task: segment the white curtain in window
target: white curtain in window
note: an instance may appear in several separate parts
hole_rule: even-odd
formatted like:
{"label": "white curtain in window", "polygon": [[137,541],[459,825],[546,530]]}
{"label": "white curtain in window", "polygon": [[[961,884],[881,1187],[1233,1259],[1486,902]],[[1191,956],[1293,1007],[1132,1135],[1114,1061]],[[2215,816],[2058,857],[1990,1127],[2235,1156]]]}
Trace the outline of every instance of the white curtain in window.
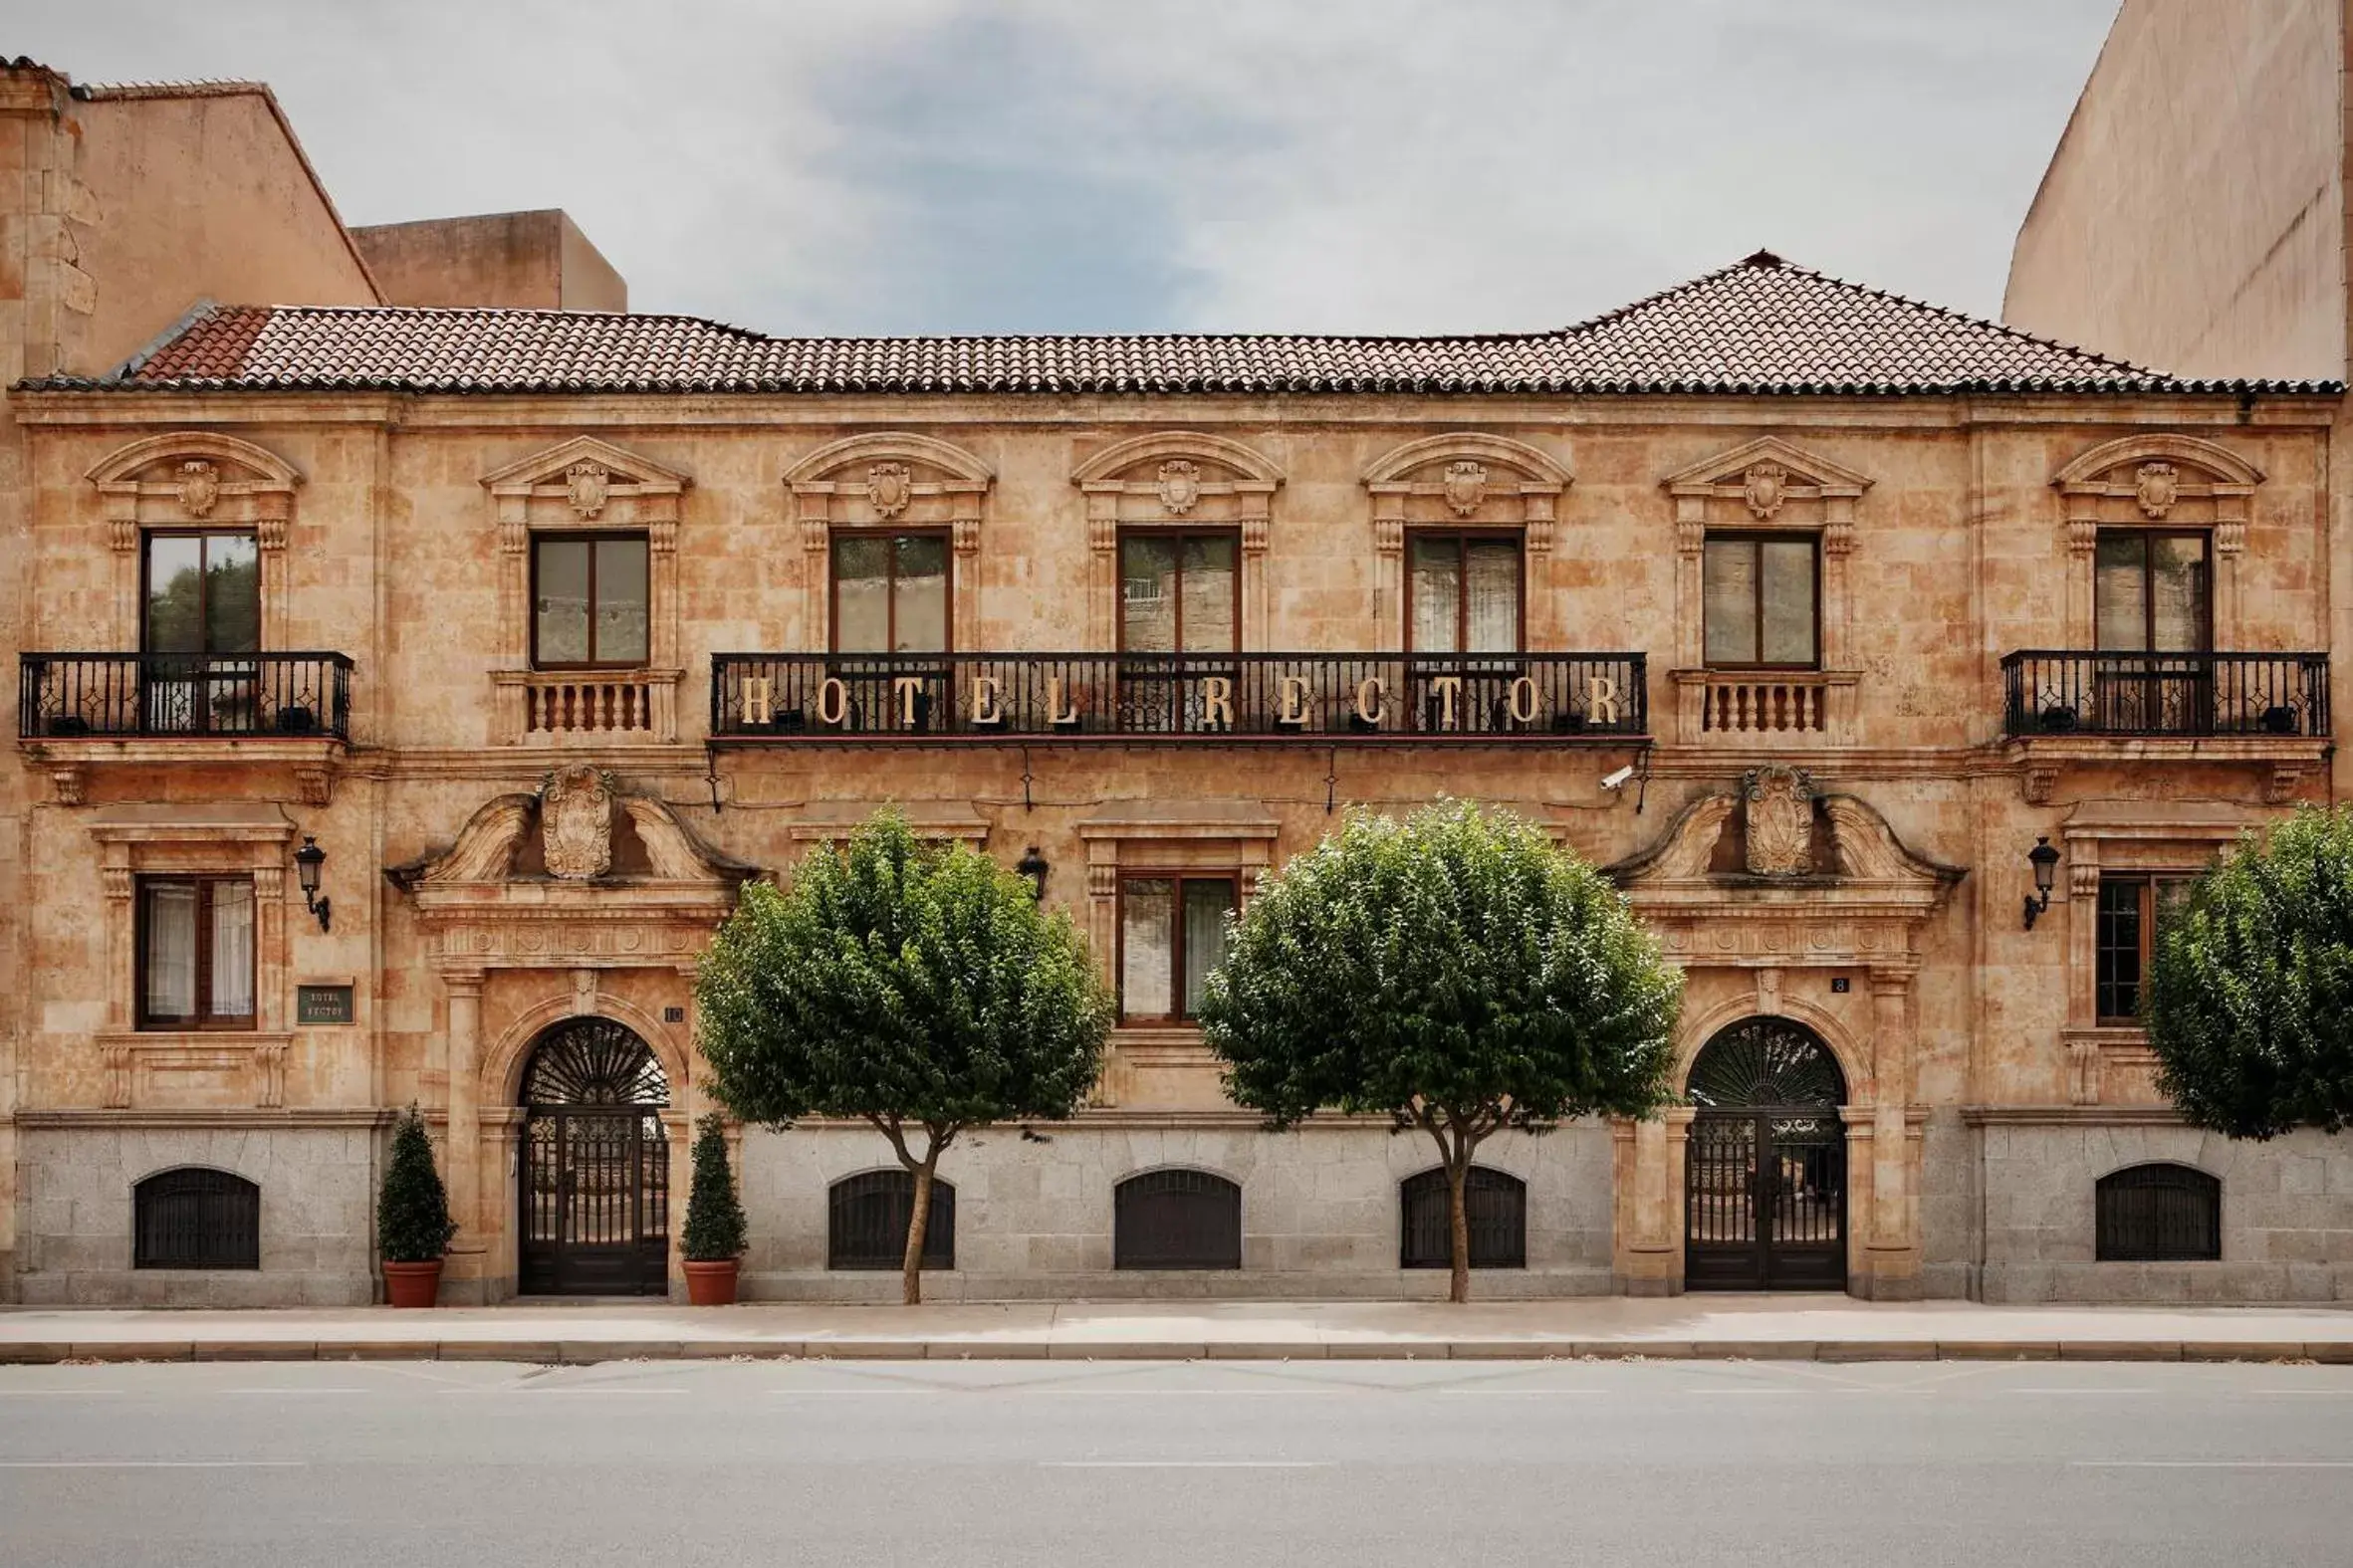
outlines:
{"label": "white curtain in window", "polygon": [[191,883],[170,883],[145,886],[144,977],[144,1012],[158,1018],[185,1018],[194,1015],[196,1004],[197,887]]}
{"label": "white curtain in window", "polygon": [[212,1015],[219,1017],[251,1017],[254,1012],[254,971],[255,903],[251,883],[221,882],[212,885],[213,916],[211,938]]}

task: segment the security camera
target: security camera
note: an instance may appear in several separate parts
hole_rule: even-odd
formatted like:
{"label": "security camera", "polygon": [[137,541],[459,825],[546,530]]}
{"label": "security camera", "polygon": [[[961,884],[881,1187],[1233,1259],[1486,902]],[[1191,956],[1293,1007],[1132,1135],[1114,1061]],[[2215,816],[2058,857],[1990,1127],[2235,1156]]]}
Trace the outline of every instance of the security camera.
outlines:
{"label": "security camera", "polygon": [[1602,778],[1599,782],[1602,788],[1609,790],[1621,789],[1633,776],[1635,771],[1633,765],[1627,765]]}

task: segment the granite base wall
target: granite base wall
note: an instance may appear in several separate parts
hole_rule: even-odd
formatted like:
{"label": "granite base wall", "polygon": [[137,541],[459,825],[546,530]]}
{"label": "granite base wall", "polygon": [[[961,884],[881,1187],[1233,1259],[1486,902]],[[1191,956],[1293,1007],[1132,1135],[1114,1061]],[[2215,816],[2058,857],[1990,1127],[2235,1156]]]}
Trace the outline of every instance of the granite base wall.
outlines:
{"label": "granite base wall", "polygon": [[[1444,1297],[1445,1271],[1399,1269],[1399,1182],[1436,1164],[1429,1140],[1368,1127],[1310,1125],[1297,1130],[1045,1127],[1037,1144],[1010,1128],[965,1136],[945,1156],[940,1172],[957,1190],[956,1269],[926,1273],[927,1299],[1301,1297],[1386,1299]],[[896,1273],[826,1269],[826,1190],[841,1177],[896,1165],[883,1139],[866,1129],[805,1128],[783,1133],[747,1131],[741,1160],[752,1240],[741,1283],[753,1298],[861,1301],[897,1299]],[[1528,1182],[1528,1268],[1478,1271],[1473,1292],[1487,1298],[1603,1294],[1611,1289],[1611,1138],[1605,1126],[1573,1126],[1546,1136],[1501,1135],[1482,1147],[1479,1161]],[[1122,1271],[1113,1268],[1113,1189],[1131,1174],[1174,1165],[1212,1171],[1242,1187],[1244,1267],[1229,1271]]]}
{"label": "granite base wall", "polygon": [[[375,1139],[367,1129],[213,1128],[25,1130],[19,1138],[20,1244],[14,1298],[26,1305],[221,1307],[359,1305],[375,1299],[371,1233]],[[261,1187],[259,1270],[133,1269],[132,1263],[132,1186],[154,1172],[190,1164],[234,1172]]]}
{"label": "granite base wall", "polygon": [[[1985,1251],[1980,1294],[1989,1302],[2239,1303],[2353,1301],[2353,1140],[2307,1131],[2264,1143],[2245,1143],[2176,1126],[1994,1126],[1981,1128]],[[2111,1171],[2150,1161],[2176,1162],[2205,1171],[2222,1181],[2222,1259],[2185,1263],[2096,1261],[2094,1184]]]}

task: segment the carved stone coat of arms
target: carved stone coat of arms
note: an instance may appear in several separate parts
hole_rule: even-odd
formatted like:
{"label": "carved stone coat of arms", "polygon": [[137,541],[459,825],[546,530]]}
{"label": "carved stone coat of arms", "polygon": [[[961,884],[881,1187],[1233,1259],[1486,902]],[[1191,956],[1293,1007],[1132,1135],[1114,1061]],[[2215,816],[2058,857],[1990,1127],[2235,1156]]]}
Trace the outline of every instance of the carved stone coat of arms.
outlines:
{"label": "carved stone coat of arms", "polygon": [[541,793],[541,819],[544,861],[550,873],[558,878],[584,880],[604,874],[611,865],[612,787],[602,771],[590,765],[575,765],[555,775]]}
{"label": "carved stone coat of arms", "polygon": [[576,514],[585,520],[596,519],[606,505],[609,492],[609,471],[600,464],[585,461],[571,465],[566,474],[568,503]]}
{"label": "carved stone coat of arms", "polygon": [[1201,493],[1199,467],[1189,460],[1175,459],[1160,464],[1156,474],[1158,495],[1164,510],[1175,515],[1185,515],[1198,503]]}
{"label": "carved stone coat of arms", "polygon": [[870,466],[867,473],[866,488],[869,503],[884,520],[894,519],[908,507],[913,497],[911,470],[905,463],[885,462]]}
{"label": "carved stone coat of arms", "polygon": [[1748,871],[1767,876],[1803,875],[1812,869],[1814,781],[1804,771],[1775,766],[1753,770],[1743,778]]}
{"label": "carved stone coat of arms", "polygon": [[1464,459],[1452,462],[1444,472],[1441,482],[1444,498],[1451,509],[1460,517],[1468,517],[1478,509],[1485,499],[1489,471],[1475,460]]}
{"label": "carved stone coat of arms", "polygon": [[219,471],[213,463],[198,458],[180,463],[176,478],[178,498],[182,507],[192,517],[203,519],[211,513],[219,497]]}

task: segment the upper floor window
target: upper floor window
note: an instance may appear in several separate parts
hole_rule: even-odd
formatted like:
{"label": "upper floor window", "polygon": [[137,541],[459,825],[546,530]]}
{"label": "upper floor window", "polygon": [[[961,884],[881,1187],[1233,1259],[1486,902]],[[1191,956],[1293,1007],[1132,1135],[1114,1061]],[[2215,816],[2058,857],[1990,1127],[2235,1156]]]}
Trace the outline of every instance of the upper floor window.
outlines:
{"label": "upper floor window", "polygon": [[1814,536],[1711,534],[1705,539],[1703,560],[1704,638],[1706,661],[1712,667],[1815,667],[1819,664],[1820,584],[1818,540]]}
{"label": "upper floor window", "polygon": [[1518,534],[1479,533],[1415,530],[1410,534],[1407,603],[1409,651],[1424,653],[1507,653],[1521,651],[1523,630],[1522,540]]}
{"label": "upper floor window", "polygon": [[1123,651],[1146,653],[1183,652],[1230,652],[1238,649],[1240,613],[1239,535],[1234,532],[1184,533],[1156,530],[1121,534],[1119,541],[1120,574],[1120,646]]}
{"label": "upper floor window", "polygon": [[2193,880],[2187,876],[2102,874],[2097,902],[2095,952],[2095,1014],[2103,1025],[2132,1025],[2139,1024],[2145,980],[2149,969],[2160,915],[2186,897]]}
{"label": "upper floor window", "polygon": [[2212,643],[2210,537],[2205,531],[2102,530],[2097,537],[2093,601],[2097,651],[2179,653],[2209,651]]}
{"label": "upper floor window", "polygon": [[537,667],[640,667],[648,661],[650,611],[648,539],[643,535],[559,536],[539,535],[532,540],[533,661]]}
{"label": "upper floor window", "polygon": [[255,1026],[255,898],[250,877],[144,877],[138,883],[135,979],[139,1027],[163,1029],[249,1029]]}
{"label": "upper floor window", "polygon": [[1207,977],[1225,958],[1227,916],[1238,907],[1238,882],[1232,875],[1212,876],[1130,876],[1120,881],[1120,1006],[1122,1017],[1139,1020],[1174,1020],[1194,1018],[1205,996]]}
{"label": "upper floor window", "polygon": [[841,533],[831,538],[833,651],[845,653],[945,652],[950,648],[950,543],[947,533]]}
{"label": "upper floor window", "polygon": [[142,650],[151,653],[235,654],[257,652],[260,645],[260,561],[257,536],[251,532],[209,532],[154,531],[143,535],[142,569],[143,591]]}

